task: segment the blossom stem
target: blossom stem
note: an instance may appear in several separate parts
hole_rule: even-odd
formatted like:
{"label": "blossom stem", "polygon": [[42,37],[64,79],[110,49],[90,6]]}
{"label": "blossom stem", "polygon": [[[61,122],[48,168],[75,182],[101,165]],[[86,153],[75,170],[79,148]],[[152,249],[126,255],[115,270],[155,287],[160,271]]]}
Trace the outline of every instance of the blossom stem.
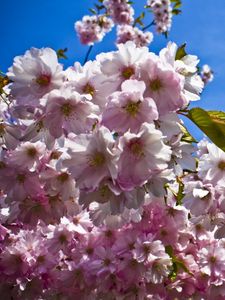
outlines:
{"label": "blossom stem", "polygon": [[90,46],[87,52],[85,57],[83,65],[84,64],[88,61],[88,59],[90,54],[93,47],[93,45],[90,45]]}
{"label": "blossom stem", "polygon": [[189,118],[188,114],[186,114],[183,112],[179,111],[178,114],[182,115],[188,118]]}
{"label": "blossom stem", "polygon": [[152,26],[155,25],[155,21],[153,20],[150,24],[142,28],[142,30],[143,32]]}

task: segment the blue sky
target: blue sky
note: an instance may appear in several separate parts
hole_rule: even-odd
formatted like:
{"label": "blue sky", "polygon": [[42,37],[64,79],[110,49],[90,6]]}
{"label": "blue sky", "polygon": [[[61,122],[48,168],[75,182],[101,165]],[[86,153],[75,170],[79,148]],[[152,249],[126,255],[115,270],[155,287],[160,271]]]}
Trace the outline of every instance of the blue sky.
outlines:
{"label": "blue sky", "polygon": [[[94,1],[90,0],[41,0],[37,1],[23,0],[12,0],[1,3],[0,18],[1,22],[0,31],[0,70],[5,71],[12,64],[14,56],[23,54],[28,49],[32,47],[45,47],[49,46],[55,49],[63,48],[67,47],[69,50],[67,54],[69,59],[65,61],[65,66],[69,66],[76,61],[83,61],[88,47],[80,45],[74,31],[74,22],[82,18],[83,15],[89,14],[88,9],[93,7]],[[202,100],[193,104],[206,109],[217,110],[225,110],[225,0],[182,0],[182,15],[173,18],[173,25],[168,39],[174,41],[179,45],[186,42],[188,53],[198,55],[201,61],[201,65],[207,63],[212,67],[215,73],[215,79],[206,89],[202,95]],[[105,51],[109,51],[115,48],[113,41],[113,33],[106,36],[102,43],[96,44],[90,56],[93,59],[98,52]],[[152,51],[157,52],[166,45],[167,41],[164,37],[155,35],[155,39],[151,47]],[[142,0],[134,0],[137,13],[140,13],[141,9],[146,2]],[[194,126],[188,126],[198,139],[201,136]],[[152,19],[151,13],[146,16],[146,23],[150,23]]]}

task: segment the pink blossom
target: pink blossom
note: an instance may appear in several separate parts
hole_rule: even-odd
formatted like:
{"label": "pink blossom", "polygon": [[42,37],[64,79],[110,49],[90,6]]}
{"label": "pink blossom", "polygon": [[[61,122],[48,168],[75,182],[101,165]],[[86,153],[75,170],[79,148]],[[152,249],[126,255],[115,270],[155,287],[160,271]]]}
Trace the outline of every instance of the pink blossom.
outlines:
{"label": "pink blossom", "polygon": [[55,90],[47,95],[45,124],[49,130],[52,136],[56,138],[60,137],[63,133],[68,134],[70,131],[76,134],[85,132],[91,129],[97,118],[98,117],[94,114],[99,110],[95,105],[88,101],[75,91],[72,91],[70,87],[65,87],[61,90]]}
{"label": "pink blossom", "polygon": [[36,169],[35,168],[39,162],[40,158],[43,156],[45,149],[45,145],[39,141],[35,143],[26,142],[17,147],[13,152],[11,152],[9,160],[9,162],[18,166],[22,169],[26,169],[27,168],[31,170],[31,171]]}
{"label": "pink blossom", "polygon": [[137,186],[143,185],[152,175],[166,168],[167,167],[167,163],[170,159],[171,152],[170,147],[166,146],[162,141],[162,135],[160,131],[156,130],[153,124],[144,123],[141,127],[139,134],[133,134],[128,132],[124,134],[124,136],[120,138],[119,143],[119,148],[121,149],[121,153],[120,158],[118,164],[119,167],[118,172],[118,182],[122,189],[129,190]]}
{"label": "pink blossom", "polygon": [[64,80],[64,75],[62,70],[62,66],[58,63],[57,56],[55,51],[49,48],[45,48],[39,49],[35,48],[31,48],[31,50],[27,51],[24,56],[19,56],[15,57],[13,66],[9,70],[7,74],[9,78],[13,81],[12,85],[10,86],[12,95],[14,96],[19,103],[26,101],[27,104],[32,105],[37,105],[40,98],[47,93],[53,89],[61,86]]}
{"label": "pink blossom", "polygon": [[44,172],[42,172],[41,177],[41,179],[45,185],[45,189],[51,197],[52,196],[59,196],[65,201],[72,198],[77,199],[79,194],[79,192],[76,188],[76,184],[74,180],[69,173],[65,171],[59,172],[55,171],[57,170],[51,169],[50,168]]}
{"label": "pink blossom", "polygon": [[148,0],[147,3],[147,4],[152,11],[154,15],[154,21],[156,26],[156,30],[160,33],[164,33],[169,31],[171,27],[172,19],[172,9],[170,0]]}
{"label": "pink blossom", "polygon": [[106,8],[108,13],[111,17],[112,19],[115,24],[131,24],[133,21],[134,10],[130,4],[125,0],[104,0],[103,3]]}
{"label": "pink blossom", "polygon": [[201,78],[198,74],[198,70],[197,66],[199,62],[198,56],[192,55],[186,55],[180,59],[177,59],[176,56],[178,50],[178,46],[174,43],[170,42],[167,45],[167,47],[161,50],[159,55],[161,60],[165,63],[171,65],[174,70],[184,79],[184,84],[182,93],[182,97],[186,106],[191,101],[195,101],[200,99],[200,94],[204,86],[203,82]]}
{"label": "pink blossom", "polygon": [[116,162],[118,158],[114,148],[115,142],[112,135],[108,129],[102,126],[95,130],[93,134],[82,134],[73,138],[72,140],[68,140],[68,153],[70,158],[65,160],[64,165],[67,166],[72,175],[76,180],[77,184],[80,188],[93,189],[97,188],[102,180],[107,177],[111,177],[114,181],[117,174],[117,164]]}
{"label": "pink blossom", "polygon": [[176,111],[184,106],[185,102],[181,97],[181,93],[183,86],[183,78],[177,73],[168,65],[165,65],[160,62],[157,57],[151,55],[145,62],[142,67],[141,71],[142,75],[142,80],[145,81],[146,89],[145,96],[151,97],[156,103],[160,115],[164,115],[170,112]]}
{"label": "pink blossom", "polygon": [[95,61],[89,61],[82,67],[77,63],[66,71],[67,76],[70,81],[71,86],[80,94],[85,96],[89,100],[95,104],[100,106],[100,108],[104,108],[107,102],[108,95],[116,91],[117,85],[113,78],[106,76],[102,73],[100,69],[100,65]]}
{"label": "pink blossom", "polygon": [[207,65],[203,65],[201,73],[201,77],[205,85],[210,82],[212,82],[214,77],[213,73],[214,73],[210,67],[210,66],[206,64]]}
{"label": "pink blossom", "polygon": [[118,44],[125,43],[128,41],[133,41],[136,45],[138,47],[148,46],[153,40],[153,34],[150,32],[144,32],[140,30],[136,27],[134,27],[130,25],[119,25],[121,26],[117,26],[117,38],[116,43]]}
{"label": "pink blossom", "polygon": [[224,283],[223,277],[224,275],[225,269],[224,265],[225,249],[220,246],[217,241],[212,241],[208,246],[204,247],[200,250],[198,254],[200,267],[202,272],[210,276],[211,278],[211,282],[217,285],[220,285]]}
{"label": "pink blossom", "polygon": [[120,92],[116,92],[109,97],[109,102],[103,113],[102,120],[102,124],[110,129],[115,131],[119,133],[124,133],[128,130],[137,133],[140,128],[141,124],[145,122],[152,122],[158,118],[158,114],[156,106],[154,102],[151,98],[143,98],[143,94],[145,90],[145,86],[144,82],[135,80],[128,80],[123,83],[121,87],[122,91]]}
{"label": "pink blossom", "polygon": [[199,163],[198,170],[199,177],[203,179],[205,183],[206,182],[209,182],[213,184],[217,183],[223,185],[225,181],[225,176],[224,178],[225,172],[225,153],[215,145],[210,143],[207,145],[208,153],[204,154],[200,157]]}
{"label": "pink blossom", "polygon": [[110,76],[114,76],[117,82],[118,86],[124,81],[130,79],[137,79],[139,75],[139,71],[141,62],[145,61],[148,54],[148,48],[144,47],[138,48],[133,41],[129,41],[124,44],[117,45],[118,51],[106,53],[99,54],[96,59],[101,65],[101,70],[105,75]]}
{"label": "pink blossom", "polygon": [[113,24],[111,20],[105,16],[103,15],[94,16],[96,15],[92,16],[83,16],[82,21],[78,21],[74,24],[75,30],[80,38],[80,42],[83,44],[91,45],[95,42],[98,42],[102,40],[105,34],[111,30],[113,26]]}

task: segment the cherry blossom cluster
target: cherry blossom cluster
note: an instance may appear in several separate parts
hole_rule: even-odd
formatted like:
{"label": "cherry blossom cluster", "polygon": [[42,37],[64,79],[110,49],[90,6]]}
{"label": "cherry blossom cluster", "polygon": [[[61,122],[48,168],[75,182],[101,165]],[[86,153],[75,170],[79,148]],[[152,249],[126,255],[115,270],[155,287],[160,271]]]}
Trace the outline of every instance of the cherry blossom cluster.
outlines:
{"label": "cherry blossom cluster", "polygon": [[162,33],[168,32],[170,30],[172,22],[172,8],[170,0],[148,0],[147,2],[147,6],[151,9],[154,15],[154,24],[155,22],[157,32]]}
{"label": "cherry blossom cluster", "polygon": [[0,267],[1,274],[0,294],[3,299],[62,300],[78,299],[91,300],[104,299],[108,300],[183,299],[225,299],[225,202],[225,153],[204,139],[195,147],[185,139],[183,121],[178,117],[192,101],[199,100],[204,84],[197,72],[198,58],[193,55],[185,55],[177,60],[178,46],[170,42],[157,56],[139,42],[138,46],[132,41],[118,43],[117,50],[97,55],[96,59],[83,64],[77,63],[65,70],[58,61],[56,52],[49,48],[31,49],[22,56],[16,57],[7,74],[9,80],[2,95],[0,115]]}
{"label": "cherry blossom cluster", "polygon": [[135,46],[141,47],[149,45],[153,40],[153,34],[150,32],[144,32],[136,27],[134,27],[130,25],[119,25],[121,26],[117,26],[117,37],[116,44],[125,43],[128,41],[132,41],[137,45]]}
{"label": "cherry blossom cluster", "polygon": [[81,21],[77,21],[75,24],[75,29],[79,36],[80,40],[81,43],[84,44],[91,45],[102,40],[106,33],[107,33],[112,30],[113,24],[112,20],[104,15],[95,15],[93,16],[84,16]]}
{"label": "cherry blossom cluster", "polygon": [[129,24],[133,23],[134,19],[133,17],[134,15],[134,10],[127,0],[104,0],[103,3],[107,10],[107,12],[110,16],[115,24]]}
{"label": "cherry blossom cluster", "polygon": [[[117,27],[117,44],[124,43],[127,41],[132,41],[139,47],[145,46],[151,43],[153,39],[153,34],[150,32],[144,32],[136,26],[136,22],[134,19],[134,10],[131,5],[127,0],[105,0],[101,2],[101,6],[97,5],[98,11],[93,10],[94,14],[93,16],[84,16],[82,20],[75,23],[75,30],[79,37],[81,43],[87,45],[92,45],[96,42],[100,42],[103,38],[112,28],[115,24]],[[101,10],[104,9],[105,13],[100,15]]]}
{"label": "cherry blossom cluster", "polygon": [[[103,1],[99,1],[101,5],[95,4],[96,9],[89,10],[95,15],[91,16],[84,16],[82,20],[75,23],[75,30],[79,37],[81,43],[87,45],[93,45],[93,43],[101,41],[106,33],[110,31],[115,24],[117,28],[117,44],[126,42],[127,41],[132,41],[139,47],[145,46],[151,43],[153,36],[151,32],[145,32],[145,30],[155,24],[157,32],[167,34],[171,27],[172,21],[173,9],[170,0],[148,0],[145,8],[149,8],[154,17],[154,19],[151,24],[144,26],[143,19],[145,15],[144,10],[139,17],[135,18],[135,12],[130,2],[126,0],[105,0]],[[176,14],[180,13],[180,10],[176,9],[175,8]],[[136,27],[138,23],[140,28]],[[105,14],[101,14],[103,10]]]}
{"label": "cherry blossom cluster", "polygon": [[201,75],[202,81],[203,79],[204,84],[206,84],[213,81],[214,77],[213,71],[210,67],[210,66],[206,64],[202,66]]}

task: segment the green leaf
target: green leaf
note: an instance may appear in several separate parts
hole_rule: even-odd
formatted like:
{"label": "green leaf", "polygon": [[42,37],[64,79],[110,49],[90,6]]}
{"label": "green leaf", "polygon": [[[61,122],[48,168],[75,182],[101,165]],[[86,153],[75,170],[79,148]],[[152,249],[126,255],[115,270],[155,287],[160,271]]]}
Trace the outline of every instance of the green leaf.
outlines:
{"label": "green leaf", "polygon": [[174,7],[178,6],[179,7],[180,7],[182,3],[181,0],[171,0],[171,3],[174,3]]}
{"label": "green leaf", "polygon": [[4,94],[2,93],[6,94],[4,90],[4,87],[13,81],[9,79],[7,75],[6,75],[2,72],[0,70],[0,95]]}
{"label": "green leaf", "polygon": [[60,59],[67,59],[67,55],[66,57],[65,52],[66,52],[69,50],[66,48],[62,49],[57,50],[57,57]]}
{"label": "green leaf", "polygon": [[146,13],[142,12],[139,18],[142,19],[145,17],[145,14]]}
{"label": "green leaf", "polygon": [[144,26],[143,22],[142,22],[140,17],[139,17],[137,18],[136,18],[134,22],[134,27],[137,23],[138,24],[142,26]]}
{"label": "green leaf", "polygon": [[164,32],[163,34],[167,40],[169,34],[168,31]]}
{"label": "green leaf", "polygon": [[172,265],[172,269],[168,277],[170,277],[168,278],[172,280],[170,281],[174,281],[176,279],[178,271],[177,265],[174,263]]}
{"label": "green leaf", "polygon": [[172,260],[172,266],[169,276],[168,276],[171,281],[174,281],[176,278],[179,271],[182,270],[186,273],[190,274],[188,275],[193,275],[188,269],[184,263],[185,262],[183,262],[175,257],[173,257]]}
{"label": "green leaf", "polygon": [[185,56],[187,55],[185,48],[186,47],[186,43],[183,44],[178,48],[176,53],[175,60],[180,60]]}
{"label": "green leaf", "polygon": [[193,275],[188,269],[185,264],[182,260],[178,259],[175,257],[174,259],[173,257],[173,261],[177,266],[178,271],[180,269],[181,269],[185,272],[189,274],[189,275]]}
{"label": "green leaf", "polygon": [[140,26],[144,26],[143,22],[142,21],[143,18],[144,20],[145,14],[143,11],[140,15],[140,16],[137,17],[134,21],[133,27],[137,24],[142,25]]}
{"label": "green leaf", "polygon": [[166,245],[165,248],[165,252],[171,257],[175,256],[174,255],[173,248],[171,245]]}
{"label": "green leaf", "polygon": [[90,8],[89,10],[92,14],[97,15],[97,11],[94,9]]}
{"label": "green leaf", "polygon": [[95,7],[98,8],[96,9],[100,11],[101,10],[105,8],[105,7],[106,6],[102,5],[95,4]]}
{"label": "green leaf", "polygon": [[171,188],[169,184],[167,184],[166,183],[165,188],[170,190],[175,198],[176,200],[176,205],[182,205],[182,200],[185,195],[184,192],[184,185],[182,181],[178,176],[177,178],[176,177],[177,181],[177,182],[179,186],[178,188],[178,192],[175,191]]}
{"label": "green leaf", "polygon": [[178,9],[173,9],[172,12],[173,15],[177,15],[181,14],[182,11]]}
{"label": "green leaf", "polygon": [[207,112],[211,117],[212,118],[215,120],[222,121],[224,120],[225,122],[225,112],[219,111],[207,111]]}
{"label": "green leaf", "polygon": [[174,5],[173,9],[179,9],[181,6],[181,2],[178,2],[178,3]]}
{"label": "green leaf", "polygon": [[171,257],[172,261],[172,265],[170,273],[168,277],[172,280],[172,281],[176,279],[178,272],[181,270],[187,273],[192,276],[194,275],[188,270],[188,269],[184,262],[180,259],[175,256],[174,254],[173,247],[171,245],[167,245],[166,247],[165,245],[165,252]]}
{"label": "green leaf", "polygon": [[182,131],[183,135],[181,139],[181,141],[183,141],[189,143],[197,143],[197,142],[187,129],[184,125],[180,124],[179,125]]}
{"label": "green leaf", "polygon": [[195,123],[211,140],[214,143],[221,149],[225,152],[225,113],[218,111],[208,111],[208,112],[200,108],[192,108],[188,113],[187,117]]}
{"label": "green leaf", "polygon": [[182,3],[181,4],[181,0],[175,0],[170,2],[175,4],[174,5],[173,8],[176,8],[174,9],[179,8],[180,8]]}
{"label": "green leaf", "polygon": [[177,177],[177,181],[179,185],[178,192],[176,196],[176,204],[178,205],[182,205],[182,201],[185,195],[184,192],[184,185],[182,181],[179,177]]}

